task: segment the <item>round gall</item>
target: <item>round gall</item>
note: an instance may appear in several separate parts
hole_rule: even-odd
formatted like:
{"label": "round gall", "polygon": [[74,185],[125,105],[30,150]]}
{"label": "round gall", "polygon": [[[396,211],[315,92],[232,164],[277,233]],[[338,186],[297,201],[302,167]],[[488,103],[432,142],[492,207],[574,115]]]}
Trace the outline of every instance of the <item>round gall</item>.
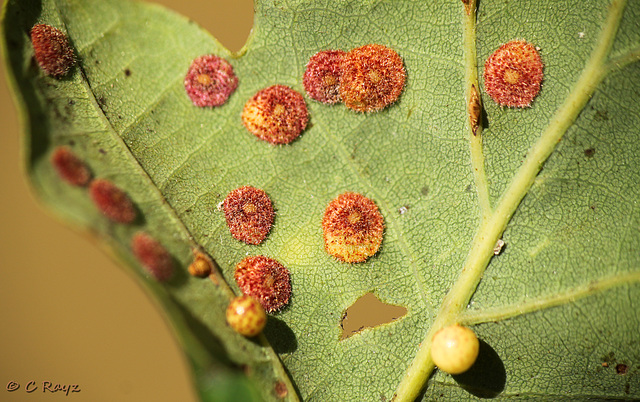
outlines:
{"label": "round gall", "polygon": [[473,331],[467,327],[457,324],[443,328],[434,335],[431,348],[431,354],[434,364],[441,370],[450,374],[460,374],[468,370],[476,361],[479,351],[479,343],[478,339]]}

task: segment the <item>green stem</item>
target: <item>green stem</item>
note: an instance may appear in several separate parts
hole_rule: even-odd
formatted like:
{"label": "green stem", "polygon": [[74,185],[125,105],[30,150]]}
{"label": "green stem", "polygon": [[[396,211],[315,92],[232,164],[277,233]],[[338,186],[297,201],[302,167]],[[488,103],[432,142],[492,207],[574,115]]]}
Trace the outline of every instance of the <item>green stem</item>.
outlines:
{"label": "green stem", "polygon": [[[418,395],[434,368],[430,352],[433,335],[443,327],[460,321],[460,315],[467,305],[476,289],[489,262],[493,256],[493,249],[520,203],[529,190],[542,166],[590,98],[606,74],[605,63],[618,29],[622,13],[626,5],[626,0],[614,0],[610,6],[609,12],[597,44],[581,75],[570,94],[554,115],[546,129],[529,153],[499,201],[498,206],[488,218],[483,220],[473,240],[471,249],[459,277],[445,297],[437,316],[400,384],[394,396],[394,401],[413,401]],[[465,36],[473,34],[467,31],[472,24],[465,19]],[[465,15],[466,19],[475,18],[475,13]]]}

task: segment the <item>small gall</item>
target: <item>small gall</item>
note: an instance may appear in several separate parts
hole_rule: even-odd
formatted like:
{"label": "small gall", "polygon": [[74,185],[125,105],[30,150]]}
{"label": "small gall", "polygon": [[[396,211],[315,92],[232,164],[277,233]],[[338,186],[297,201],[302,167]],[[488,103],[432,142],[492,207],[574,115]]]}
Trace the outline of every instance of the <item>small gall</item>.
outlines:
{"label": "small gall", "polygon": [[306,93],[314,100],[327,104],[333,104],[341,101],[339,90],[339,86],[342,68],[341,65],[345,52],[341,50],[324,50],[313,55],[308,62],[303,78],[303,83]]}
{"label": "small gall", "polygon": [[275,393],[277,397],[281,399],[286,397],[288,394],[288,390],[286,384],[282,381],[277,381],[274,388]]}
{"label": "small gall", "polygon": [[361,112],[369,112],[378,111],[397,101],[404,88],[406,76],[403,60],[395,51],[385,46],[377,44],[370,44],[352,50],[344,56],[342,64],[342,72],[339,91],[343,101],[348,108]]}
{"label": "small gall", "polygon": [[87,185],[91,179],[91,174],[86,164],[66,146],[59,146],[54,151],[51,157],[51,162],[60,177],[67,182],[72,185],[83,187]]}
{"label": "small gall", "polygon": [[543,64],[539,54],[534,46],[524,41],[512,41],[503,45],[490,56],[485,63],[484,78],[485,90],[495,102],[502,106],[523,108],[529,106],[540,90],[543,77]]}
{"label": "small gall", "polygon": [[231,65],[224,59],[214,55],[204,55],[194,59],[191,65],[184,80],[184,85],[187,93],[194,105],[200,107],[211,107],[223,105],[238,86],[238,80]]}
{"label": "small gall", "polygon": [[282,309],[289,301],[291,293],[290,275],[288,269],[274,259],[259,255],[247,257],[237,264],[234,276],[237,283],[243,293],[256,298],[267,312],[271,313]]}
{"label": "small gall", "polygon": [[306,127],[309,119],[307,107],[301,94],[286,86],[280,85],[275,85],[261,90],[256,94],[245,104],[242,114],[242,120],[247,130],[262,140],[275,144],[288,144],[296,139]]}
{"label": "small gall", "polygon": [[357,193],[348,192],[340,195],[330,202],[325,211],[322,226],[326,251],[331,255],[345,262],[362,262],[377,252],[381,244],[384,230],[384,219],[375,203],[366,197]]}
{"label": "small gall", "polygon": [[476,361],[479,351],[479,342],[474,332],[467,327],[457,324],[443,328],[434,335],[431,350],[431,356],[434,363],[439,369],[450,374],[460,374],[468,370]]}
{"label": "small gall", "polygon": [[223,209],[228,227],[233,237],[248,244],[258,245],[265,239],[271,228],[274,220],[274,210],[269,196],[262,190],[249,186],[244,186],[230,192],[225,199],[223,203]]}
{"label": "small gall", "polygon": [[146,233],[142,232],[138,232],[133,237],[131,243],[131,248],[136,258],[152,277],[161,282],[167,281],[173,275],[173,261],[171,256],[164,246],[155,239]]}
{"label": "small gall", "polygon": [[101,179],[96,179],[91,182],[89,189],[90,195],[97,208],[108,218],[113,221],[120,223],[130,223],[134,221],[136,217],[136,210],[129,196],[121,189],[109,180]]}
{"label": "small gall", "polygon": [[32,27],[30,34],[31,40],[34,50],[35,58],[39,65],[46,75],[52,76],[56,78],[60,78],[67,74],[68,72],[75,63],[75,56],[73,50],[70,46],[66,35],[58,29],[49,25],[43,24],[37,24]]}
{"label": "small gall", "polygon": [[188,272],[193,276],[203,278],[209,276],[212,270],[212,266],[213,264],[211,260],[208,256],[201,252],[195,252],[194,259],[188,268]]}
{"label": "small gall", "polygon": [[475,86],[472,84],[469,95],[468,106],[468,110],[469,124],[473,135],[475,136],[482,122],[482,107],[478,91]]}
{"label": "small gall", "polygon": [[241,335],[248,337],[252,337],[257,335],[262,332],[266,324],[267,318],[265,311],[257,300],[250,296],[246,295],[242,295],[233,299],[230,303],[226,311],[226,319],[231,328]]}

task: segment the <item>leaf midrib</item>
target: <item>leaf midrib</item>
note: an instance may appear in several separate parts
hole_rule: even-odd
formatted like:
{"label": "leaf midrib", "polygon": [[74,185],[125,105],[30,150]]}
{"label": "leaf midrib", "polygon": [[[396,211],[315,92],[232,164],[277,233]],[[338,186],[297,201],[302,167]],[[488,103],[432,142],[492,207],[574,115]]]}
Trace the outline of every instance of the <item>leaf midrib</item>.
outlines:
{"label": "leaf midrib", "polygon": [[[393,400],[398,401],[413,400],[417,395],[435,367],[430,354],[431,340],[436,332],[445,326],[460,321],[460,315],[473,295],[489,262],[493,256],[493,247],[505,229],[520,203],[531,187],[538,173],[565,133],[573,123],[609,70],[606,62],[620,23],[627,0],[614,0],[610,6],[608,15],[596,45],[579,78],[571,92],[553,116],[544,132],[528,153],[524,162],[499,200],[498,205],[488,219],[483,221],[473,240],[472,246],[460,275],[444,299],[436,319],[422,342],[419,350],[399,386]],[[476,18],[473,12],[469,18]]]}

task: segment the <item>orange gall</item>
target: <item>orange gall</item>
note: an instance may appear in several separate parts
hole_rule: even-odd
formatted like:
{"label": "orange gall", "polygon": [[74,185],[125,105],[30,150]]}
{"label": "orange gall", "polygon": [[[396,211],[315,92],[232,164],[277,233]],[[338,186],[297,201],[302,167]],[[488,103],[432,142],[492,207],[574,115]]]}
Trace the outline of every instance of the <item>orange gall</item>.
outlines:
{"label": "orange gall", "polygon": [[45,74],[56,78],[60,78],[67,74],[76,61],[73,50],[69,44],[67,37],[63,32],[56,28],[45,24],[38,24],[33,26],[30,32],[31,41],[34,49],[35,58],[38,64]]}
{"label": "orange gall", "polygon": [[307,125],[309,117],[307,107],[301,94],[287,86],[275,85],[261,90],[246,102],[242,114],[242,120],[247,130],[257,137],[273,144],[287,144],[292,142],[303,132]]}
{"label": "orange gall", "polygon": [[188,268],[188,272],[193,276],[203,278],[209,276],[212,270],[212,266],[213,264],[210,258],[206,254],[199,252],[195,252],[194,259]]}
{"label": "orange gall", "polygon": [[282,309],[289,301],[291,293],[290,275],[288,269],[274,259],[259,255],[247,257],[236,265],[234,277],[238,285],[244,294],[254,297],[269,314]]}
{"label": "orange gall", "polygon": [[184,80],[185,89],[193,104],[199,107],[211,107],[223,105],[238,86],[238,80],[231,65],[224,59],[214,55],[203,55],[193,60],[191,65]]}
{"label": "orange gall", "polygon": [[121,189],[109,180],[103,179],[96,179],[91,182],[89,189],[90,195],[94,204],[106,217],[115,222],[122,223],[132,223],[135,219],[137,215],[136,210],[129,196]]}
{"label": "orange gall", "polygon": [[55,149],[51,157],[51,162],[60,177],[71,185],[83,187],[87,185],[91,178],[91,174],[86,164],[66,146],[58,146]]}
{"label": "orange gall", "polygon": [[171,256],[164,246],[155,239],[146,233],[142,232],[138,232],[132,237],[131,244],[131,248],[136,258],[152,277],[161,282],[167,281],[173,275],[173,261]]}
{"label": "orange gall", "polygon": [[325,211],[322,226],[326,251],[331,255],[343,261],[351,263],[364,261],[378,251],[382,241],[384,229],[384,219],[375,203],[366,197],[357,193],[348,192],[340,195],[330,202]]}
{"label": "orange gall", "polygon": [[225,199],[223,203],[223,209],[228,227],[233,237],[248,244],[256,245],[261,243],[267,236],[272,226],[274,218],[274,211],[270,198],[263,190],[248,186],[244,186],[230,192]]}
{"label": "orange gall", "polygon": [[341,50],[324,50],[313,55],[308,62],[303,78],[303,83],[306,93],[314,100],[327,104],[333,104],[340,101],[339,85],[340,81],[342,68],[341,66],[343,58],[346,53]]}
{"label": "orange gall", "polygon": [[381,110],[397,101],[405,86],[406,74],[402,58],[393,50],[385,46],[377,44],[370,44],[352,50],[344,56],[342,64],[342,72],[339,91],[344,104],[349,108],[361,112],[372,112]]}
{"label": "orange gall", "polygon": [[512,41],[503,45],[492,54],[485,62],[484,77],[485,90],[495,102],[502,106],[523,108],[529,107],[540,90],[543,77],[543,64],[537,49],[532,45],[524,41]]}

